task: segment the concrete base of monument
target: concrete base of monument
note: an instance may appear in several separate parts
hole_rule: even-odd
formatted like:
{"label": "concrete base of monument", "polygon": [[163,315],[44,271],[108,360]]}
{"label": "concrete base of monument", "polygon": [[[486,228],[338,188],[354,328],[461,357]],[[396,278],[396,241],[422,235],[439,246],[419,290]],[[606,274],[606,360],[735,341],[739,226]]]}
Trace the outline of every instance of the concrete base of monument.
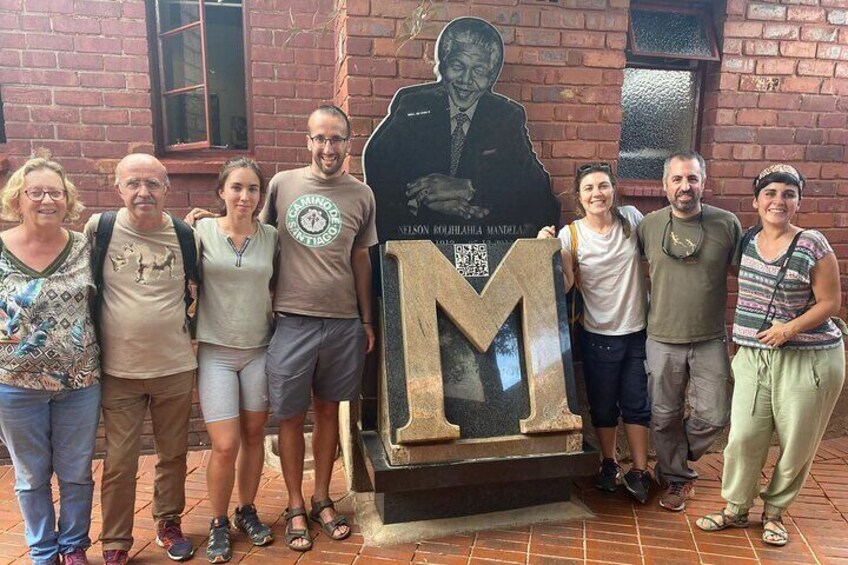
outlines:
{"label": "concrete base of monument", "polygon": [[391,524],[384,523],[375,503],[376,493],[354,493],[353,498],[353,506],[357,523],[360,527],[365,545],[374,546],[393,545],[443,537],[454,534],[495,529],[503,529],[550,522],[559,522],[588,519],[594,515],[579,502],[560,502],[489,513],[460,517],[431,519]]}
{"label": "concrete base of monument", "polygon": [[597,450],[586,444],[583,452],[577,453],[482,459],[446,463],[390,466],[382,443],[376,431],[362,431],[359,436],[368,474],[374,491],[373,503],[383,525],[469,516],[503,512],[556,503],[565,503],[570,500],[572,477],[591,476],[597,472],[598,460]]}
{"label": "concrete base of monument", "polygon": [[[281,472],[281,464],[279,456],[279,440],[278,435],[274,434],[265,436],[264,443],[264,465],[272,469]],[[305,437],[304,470],[310,470],[314,468],[314,459],[312,451],[312,432],[307,432]]]}

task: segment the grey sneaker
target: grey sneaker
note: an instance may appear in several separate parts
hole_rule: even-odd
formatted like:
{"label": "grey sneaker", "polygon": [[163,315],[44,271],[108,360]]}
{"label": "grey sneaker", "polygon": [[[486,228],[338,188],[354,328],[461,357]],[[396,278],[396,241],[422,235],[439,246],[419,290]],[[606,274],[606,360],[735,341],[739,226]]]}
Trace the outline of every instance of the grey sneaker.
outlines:
{"label": "grey sneaker", "polygon": [[209,538],[206,552],[207,558],[210,563],[225,563],[231,560],[232,556],[230,529],[230,522],[226,516],[222,516],[211,520]]}
{"label": "grey sneaker", "polygon": [[596,478],[596,488],[609,492],[615,492],[621,479],[622,473],[621,468],[614,459],[606,458],[602,461],[599,473]]}
{"label": "grey sneaker", "polygon": [[270,528],[259,519],[255,506],[251,504],[236,509],[234,521],[236,528],[246,533],[255,546],[262,546],[270,543],[273,539],[273,535]]}
{"label": "grey sneaker", "polygon": [[666,510],[678,512],[684,510],[686,501],[694,497],[694,482],[673,482],[669,483],[667,490],[661,497],[659,501],[659,505]]}
{"label": "grey sneaker", "polygon": [[633,468],[624,475],[624,484],[627,491],[639,502],[643,504],[648,500],[651,481],[649,471]]}

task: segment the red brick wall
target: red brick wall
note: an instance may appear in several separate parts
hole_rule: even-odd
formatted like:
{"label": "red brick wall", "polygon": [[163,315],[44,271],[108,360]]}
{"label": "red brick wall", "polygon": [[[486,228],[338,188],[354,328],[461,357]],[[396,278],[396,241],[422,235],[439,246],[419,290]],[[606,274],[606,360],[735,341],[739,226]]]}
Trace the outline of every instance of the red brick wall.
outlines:
{"label": "red brick wall", "polygon": [[848,287],[848,113],[848,4],[843,0],[785,0],[767,3],[742,0],[728,0],[721,66],[709,76],[702,133],[702,151],[708,162],[711,189],[714,193],[713,203],[739,214],[744,227],[751,225],[757,220],[752,205],[751,179],[768,164],[778,162],[792,163],[809,179],[796,222],[801,226],[823,230],[840,260],[844,306]]}
{"label": "red brick wall", "polygon": [[1,0],[0,6],[0,76],[8,142],[0,151],[9,155],[11,168],[18,165],[39,146],[49,147],[67,169],[80,189],[84,202],[92,206],[111,206],[117,201],[106,193],[109,181],[105,172],[112,168],[114,160],[132,151],[152,151],[150,83],[143,0],[105,1],[85,0]]}

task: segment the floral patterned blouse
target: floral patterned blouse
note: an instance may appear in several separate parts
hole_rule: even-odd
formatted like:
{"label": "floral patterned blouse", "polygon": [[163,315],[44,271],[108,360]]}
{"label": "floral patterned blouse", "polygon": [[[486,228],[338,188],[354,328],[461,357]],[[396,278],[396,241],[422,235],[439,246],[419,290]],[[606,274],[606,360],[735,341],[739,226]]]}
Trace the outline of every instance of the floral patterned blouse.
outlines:
{"label": "floral patterned blouse", "polygon": [[91,312],[91,304],[95,291],[90,262],[91,245],[81,233],[70,232],[68,244],[50,266],[39,273],[28,267],[4,247],[0,253],[0,383],[27,389],[58,391],[83,388],[98,383],[101,377],[98,347]]}

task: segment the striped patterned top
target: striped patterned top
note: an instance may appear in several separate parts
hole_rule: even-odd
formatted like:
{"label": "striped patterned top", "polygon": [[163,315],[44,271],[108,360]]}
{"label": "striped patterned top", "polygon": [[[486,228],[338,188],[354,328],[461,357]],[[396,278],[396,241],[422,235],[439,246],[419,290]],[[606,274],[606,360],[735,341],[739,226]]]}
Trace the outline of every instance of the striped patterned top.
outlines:
{"label": "striped patterned top", "polygon": [[[759,233],[747,245],[743,252],[739,272],[738,299],[733,328],[733,342],[739,345],[765,349],[770,348],[755,338],[766,317],[767,309],[774,289],[777,276],[784,259],[785,252],[772,261],[765,261],[760,254],[757,242]],[[772,306],[773,320],[787,322],[803,314],[815,304],[815,298],[812,291],[810,273],[816,262],[833,250],[824,236],[816,230],[806,230],[800,236],[788,264],[785,277],[776,292]],[[800,333],[781,347],[792,349],[826,349],[842,347],[842,336],[840,330],[828,319],[816,328]]]}

